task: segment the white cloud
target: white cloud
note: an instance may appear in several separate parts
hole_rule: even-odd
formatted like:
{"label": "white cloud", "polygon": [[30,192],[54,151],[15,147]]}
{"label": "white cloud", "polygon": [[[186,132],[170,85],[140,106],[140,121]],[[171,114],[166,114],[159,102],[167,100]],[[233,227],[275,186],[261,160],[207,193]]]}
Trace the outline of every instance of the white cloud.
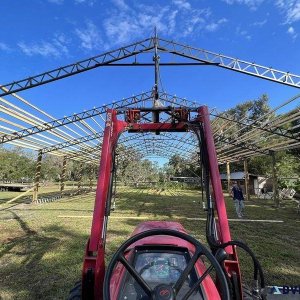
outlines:
{"label": "white cloud", "polygon": [[[77,4],[86,4],[90,6],[93,6],[96,2],[98,0],[74,0],[74,3]],[[64,4],[65,0],[48,0],[48,2],[55,4],[60,5]]]}
{"label": "white cloud", "polygon": [[223,0],[221,1],[225,2],[230,5],[235,4],[242,4],[246,5],[250,8],[254,10],[258,8],[258,6],[265,0]]}
{"label": "white cloud", "polygon": [[221,26],[222,23],[225,23],[225,19],[215,20],[212,16],[211,10],[208,8],[201,9],[193,7],[188,0],[174,0],[170,3],[161,5],[162,1],[152,5],[136,2],[129,6],[128,2],[124,0],[111,0],[114,5],[113,9],[107,11],[107,16],[103,22],[104,32],[110,46],[127,43],[133,40],[150,35],[153,31],[154,27],[156,27],[160,36],[171,36],[175,38],[190,36],[196,37],[206,31],[214,31]]}
{"label": "white cloud", "polygon": [[261,21],[257,21],[251,24],[254,26],[261,27],[265,25],[267,23],[267,19],[265,19]]}
{"label": "white cloud", "polygon": [[113,12],[109,17],[105,19],[103,24],[106,35],[109,40],[110,44],[120,44],[125,43],[135,38],[144,37],[146,32],[153,31],[153,27],[157,27],[159,34],[172,34],[176,26],[176,18],[178,11],[176,10],[171,10],[167,7],[160,7],[159,9],[153,6],[139,5],[139,9],[131,9],[125,12],[121,9]]}
{"label": "white cloud", "polygon": [[92,50],[94,49],[101,48],[103,42],[100,33],[97,28],[95,24],[91,21],[88,21],[85,28],[80,28],[82,29],[76,28],[75,32],[78,38],[80,39],[81,43],[81,47],[88,50]]}
{"label": "white cloud", "polygon": [[64,0],[48,0],[48,2],[60,5],[64,3]]}
{"label": "white cloud", "polygon": [[285,22],[289,24],[300,20],[300,0],[277,0],[276,3],[277,7],[285,14]]}
{"label": "white cloud", "polygon": [[67,45],[69,42],[63,34],[59,34],[61,35],[55,35],[55,36],[51,41],[47,41],[35,42],[31,43],[19,42],[18,45],[22,52],[27,55],[30,56],[36,55],[40,55],[44,57],[55,57],[57,58],[62,56],[63,55],[67,55],[69,51]]}
{"label": "white cloud", "polygon": [[[274,1],[269,1],[273,4],[285,15],[285,23],[290,24],[292,23],[300,20],[300,0],[272,0]],[[230,5],[236,4],[240,4],[247,5],[250,9],[255,10],[264,2],[268,2],[265,0],[223,0],[221,1],[225,2]],[[266,24],[264,23],[261,25],[257,21],[257,26],[262,26],[262,25]]]}
{"label": "white cloud", "polygon": [[173,0],[173,3],[177,6],[178,6],[179,9],[185,9],[189,10],[191,9],[191,5],[188,1],[184,0]]}
{"label": "white cloud", "polygon": [[248,40],[251,40],[252,38],[252,37],[248,32],[248,31],[242,29],[238,26],[236,29],[236,34]]}
{"label": "white cloud", "polygon": [[121,10],[128,10],[129,8],[129,7],[125,2],[125,0],[112,0],[113,4]]}
{"label": "white cloud", "polygon": [[0,42],[0,51],[8,52],[12,50],[11,49],[6,43]]}
{"label": "white cloud", "polygon": [[297,34],[294,28],[295,27],[290,26],[287,31],[287,32],[294,40],[297,36]]}
{"label": "white cloud", "polygon": [[223,18],[217,21],[218,22],[213,22],[206,25],[205,27],[208,31],[213,32],[219,29],[220,25],[229,21],[225,18]]}

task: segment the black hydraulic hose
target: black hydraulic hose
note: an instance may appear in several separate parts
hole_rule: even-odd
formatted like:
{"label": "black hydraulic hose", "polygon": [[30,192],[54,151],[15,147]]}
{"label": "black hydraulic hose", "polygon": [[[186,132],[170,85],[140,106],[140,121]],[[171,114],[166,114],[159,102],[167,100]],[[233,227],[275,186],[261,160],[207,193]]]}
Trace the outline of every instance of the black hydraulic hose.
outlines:
{"label": "black hydraulic hose", "polygon": [[250,256],[252,259],[254,266],[254,280],[258,280],[258,273],[260,277],[260,284],[261,288],[265,288],[265,280],[262,268],[258,260],[252,250],[244,243],[240,241],[232,240],[234,241],[229,241],[229,242],[217,245],[219,249],[220,248],[225,248],[228,246],[236,246],[241,248],[247,252]]}
{"label": "black hydraulic hose", "polygon": [[207,149],[205,146],[205,142],[203,128],[201,124],[199,127],[199,132],[195,130],[199,143],[200,151],[201,165],[203,166],[205,187],[207,200],[207,213],[206,232],[206,236],[208,243],[214,253],[218,248],[225,248],[228,246],[236,246],[241,248],[249,254],[252,259],[254,267],[254,273],[253,277],[256,282],[258,281],[258,273],[260,278],[260,284],[261,288],[265,288],[265,280],[262,268],[258,260],[252,250],[244,243],[240,241],[235,241],[235,240],[227,242],[222,244],[218,243],[215,237],[214,232],[215,231],[214,224],[214,210],[211,202],[209,190],[209,167],[207,158],[208,156]]}
{"label": "black hydraulic hose", "polygon": [[113,150],[112,155],[112,167],[110,173],[109,188],[107,196],[105,211],[105,216],[109,216],[110,214],[111,206],[111,202],[112,198],[114,181],[115,171],[116,170],[115,165],[115,150]]}
{"label": "black hydraulic hose", "polygon": [[199,126],[199,131],[196,131],[196,135],[198,139],[200,150],[200,159],[202,167],[204,180],[204,184],[207,203],[207,215],[206,230],[206,234],[207,242],[214,251],[218,248],[214,245],[218,245],[214,232],[215,232],[214,221],[214,211],[211,200],[210,195],[209,185],[210,179],[209,172],[208,155],[204,137],[204,133],[202,125]]}

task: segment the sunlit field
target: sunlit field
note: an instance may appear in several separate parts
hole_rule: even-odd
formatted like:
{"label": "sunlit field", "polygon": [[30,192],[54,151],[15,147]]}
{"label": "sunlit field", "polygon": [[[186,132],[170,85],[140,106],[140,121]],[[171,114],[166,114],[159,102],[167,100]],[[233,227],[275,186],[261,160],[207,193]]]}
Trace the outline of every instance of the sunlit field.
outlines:
{"label": "sunlit field", "polygon": [[[84,250],[90,231],[95,193],[93,192],[70,197],[66,197],[50,203],[36,204],[26,204],[20,203],[4,204],[4,191],[0,196],[1,201],[0,214],[0,299],[66,299],[70,290],[76,281],[80,280]],[[293,202],[285,202],[282,208],[276,209],[264,200],[254,200],[246,203],[246,219],[267,220],[282,220],[282,223],[251,222],[242,222],[236,221],[232,200],[227,198],[227,206],[230,223],[233,239],[240,239],[247,243],[257,255],[265,271],[267,285],[299,284],[300,280],[300,234],[298,229],[300,218]],[[117,194],[116,210],[111,213],[107,243],[107,261],[120,244],[129,237],[136,225],[144,220],[172,220],[181,222],[189,233],[205,243],[205,213],[200,204],[201,195],[199,191],[180,189],[137,189],[120,187]],[[242,265],[243,274],[249,279],[252,275],[252,269],[249,260],[239,252]],[[6,200],[13,195],[6,195]]]}

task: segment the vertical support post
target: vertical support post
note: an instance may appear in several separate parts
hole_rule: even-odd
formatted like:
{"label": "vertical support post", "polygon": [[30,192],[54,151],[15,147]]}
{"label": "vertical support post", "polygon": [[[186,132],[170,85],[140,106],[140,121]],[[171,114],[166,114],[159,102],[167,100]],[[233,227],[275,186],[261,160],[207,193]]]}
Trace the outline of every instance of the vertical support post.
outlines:
{"label": "vertical support post", "polygon": [[93,184],[93,182],[92,182],[94,175],[93,177],[94,173],[94,170],[92,165],[91,168],[89,176],[89,186],[90,190],[92,190]]}
{"label": "vertical support post", "polygon": [[80,163],[79,167],[79,171],[78,186],[78,190],[80,190],[82,186],[82,171],[83,167],[82,163]]}
{"label": "vertical support post", "polygon": [[[159,72],[159,60],[160,58],[158,54],[158,43],[157,30],[155,26],[154,48],[154,53],[153,60],[155,64],[155,77],[153,101],[153,107],[157,107],[159,96],[158,88]],[[158,123],[159,121],[159,112],[152,111],[152,120],[154,123]],[[157,131],[156,134],[159,134]]]}
{"label": "vertical support post", "polygon": [[64,191],[65,187],[66,170],[66,163],[67,161],[65,156],[63,159],[62,171],[61,176],[60,190],[61,192]]}
{"label": "vertical support post", "polygon": [[276,165],[276,156],[275,151],[270,150],[269,152],[271,156],[272,160],[272,172],[273,190],[273,200],[276,207],[279,207],[279,202],[278,185],[278,179]]}
{"label": "vertical support post", "polygon": [[34,188],[32,202],[36,202],[38,198],[38,194],[40,178],[41,166],[42,156],[42,152],[43,151],[39,150],[37,158],[36,169],[34,184]]}
{"label": "vertical support post", "polygon": [[231,181],[230,174],[231,176],[230,169],[230,163],[228,162],[226,163],[227,177],[227,189],[230,196],[231,190]]}
{"label": "vertical support post", "polygon": [[244,168],[245,180],[244,178],[245,186],[245,190],[246,200],[248,201],[250,200],[249,185],[249,179],[248,166],[248,162],[246,158],[244,161]]}

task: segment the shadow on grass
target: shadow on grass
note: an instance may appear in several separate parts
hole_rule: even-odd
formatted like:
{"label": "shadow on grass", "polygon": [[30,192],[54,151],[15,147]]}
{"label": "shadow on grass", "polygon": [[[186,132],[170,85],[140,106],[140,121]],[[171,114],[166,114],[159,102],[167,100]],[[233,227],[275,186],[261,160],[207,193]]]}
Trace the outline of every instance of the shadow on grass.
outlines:
{"label": "shadow on grass", "polygon": [[[16,220],[20,229],[14,237],[8,238],[6,242],[0,247],[0,263],[1,267],[0,272],[0,299],[31,299],[66,299],[70,290],[81,277],[83,259],[86,243],[88,239],[88,234],[77,233],[75,226],[74,231],[67,228],[62,225],[55,224],[41,227],[34,231],[25,220],[16,211],[8,211],[12,215],[12,219]],[[131,232],[128,230],[118,228],[109,230],[107,248],[111,247],[111,255],[120,245],[118,238],[126,238]],[[110,259],[109,252],[106,261]]]}
{"label": "shadow on grass", "polygon": [[74,283],[80,276],[81,267],[85,244],[88,236],[75,233],[60,226],[54,225],[43,227],[38,232],[31,229],[28,225],[17,213],[10,211],[22,230],[23,234],[17,237],[11,238],[1,247],[0,256],[1,260],[0,281],[1,288],[0,295],[0,299],[65,299]]}
{"label": "shadow on grass", "polygon": [[[49,215],[43,214],[38,215],[39,211],[59,211],[68,210],[76,212],[83,212],[82,199],[74,198],[63,202],[70,202],[71,209],[59,208],[63,201],[31,207],[34,212],[30,217],[30,224],[20,217],[21,208],[5,212],[18,222],[19,229],[12,228],[13,237],[7,238],[7,242],[0,246],[0,284],[1,288],[0,295],[4,299],[66,299],[69,291],[80,277],[85,246],[88,237],[88,233],[86,225],[79,227],[80,219],[60,220],[53,218],[50,225],[43,224],[43,218]],[[230,223],[233,238],[245,240],[257,255],[266,271],[267,283],[280,285],[285,284],[298,284],[300,279],[299,264],[299,234],[297,229],[293,212],[288,209],[284,210],[269,210],[260,202],[255,201],[250,203],[258,206],[246,207],[247,218],[265,219],[269,218],[276,219],[280,217],[286,222],[282,224],[244,223]],[[107,244],[107,261],[116,250],[129,236],[142,219],[126,219],[126,214],[141,216],[148,220],[152,218],[167,220],[174,219],[182,224],[188,232],[205,244],[205,221],[193,220],[187,220],[186,217],[205,217],[205,214],[199,204],[200,194],[183,191],[179,198],[172,195],[158,195],[144,192],[143,194],[121,192],[117,202],[117,210],[113,213],[125,219],[111,219],[112,226],[109,230]],[[242,268],[246,274],[252,274],[251,265],[241,253]],[[227,208],[229,217],[235,217],[232,200],[227,200]],[[40,227],[30,228],[31,221],[39,217]],[[87,209],[89,213],[93,209]]]}
{"label": "shadow on grass", "polygon": [[[150,215],[153,217],[164,217],[172,218],[175,216],[184,218],[185,217],[192,217],[199,216],[201,209],[198,204],[200,197],[183,194],[180,196],[157,194],[153,191],[149,190],[151,191],[138,190],[138,192],[126,192],[120,191],[119,194],[120,201],[118,198],[116,202],[117,207],[116,212],[121,212],[126,213],[126,211],[134,212],[136,216]],[[144,191],[144,193],[140,192]]]}

